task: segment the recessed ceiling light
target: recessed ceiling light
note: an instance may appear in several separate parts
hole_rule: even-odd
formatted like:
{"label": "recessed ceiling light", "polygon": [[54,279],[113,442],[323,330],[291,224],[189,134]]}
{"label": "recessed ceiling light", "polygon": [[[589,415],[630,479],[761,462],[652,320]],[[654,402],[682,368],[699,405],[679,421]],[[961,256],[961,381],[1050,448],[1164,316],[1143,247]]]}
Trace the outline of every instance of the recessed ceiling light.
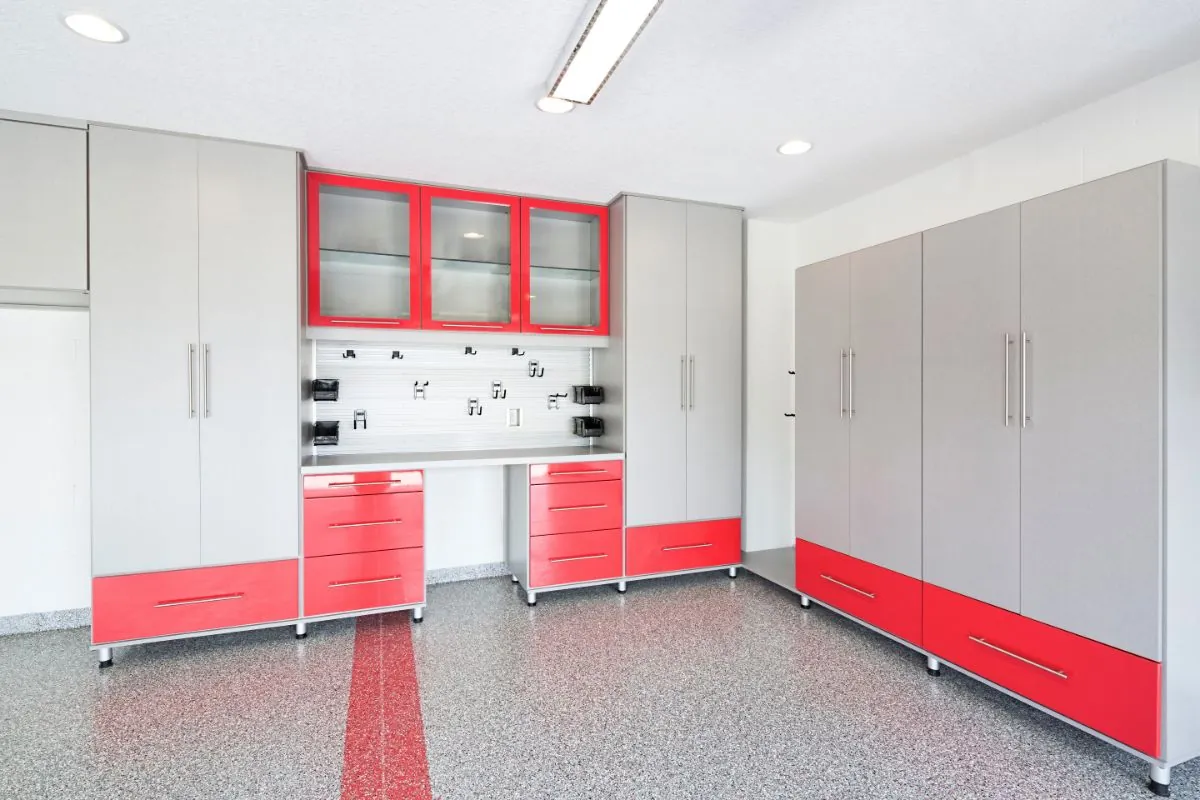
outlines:
{"label": "recessed ceiling light", "polygon": [[784,155],[795,155],[805,153],[812,149],[812,144],[803,140],[789,140],[780,145],[777,149],[777,152]]}
{"label": "recessed ceiling light", "polygon": [[539,110],[547,113],[556,114],[560,114],[569,112],[573,109],[575,105],[572,101],[548,96],[538,99],[536,104]]}
{"label": "recessed ceiling light", "polygon": [[484,234],[477,232],[468,232],[463,234],[463,238],[467,239],[474,240],[485,238]]}
{"label": "recessed ceiling light", "polygon": [[124,43],[128,38],[126,32],[112,23],[96,15],[87,13],[73,13],[64,17],[64,23],[73,31],[80,35],[92,40],[104,43]]}
{"label": "recessed ceiling light", "polygon": [[589,105],[594,99],[660,6],[663,0],[591,0],[580,19],[574,36],[570,38],[550,81],[549,96]]}

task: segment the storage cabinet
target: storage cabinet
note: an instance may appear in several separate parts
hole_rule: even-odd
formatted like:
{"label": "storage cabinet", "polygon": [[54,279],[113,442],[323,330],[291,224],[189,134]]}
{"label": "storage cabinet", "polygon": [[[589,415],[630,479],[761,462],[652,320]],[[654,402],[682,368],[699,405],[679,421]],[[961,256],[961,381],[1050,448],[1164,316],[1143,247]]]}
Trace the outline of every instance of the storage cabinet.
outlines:
{"label": "storage cabinet", "polygon": [[67,290],[82,292],[88,289],[88,189],[87,134],[84,130],[0,119],[0,288]]}
{"label": "storage cabinet", "polygon": [[521,206],[523,250],[522,277],[522,326],[524,331],[559,334],[608,335],[608,212],[606,207],[523,198]]}

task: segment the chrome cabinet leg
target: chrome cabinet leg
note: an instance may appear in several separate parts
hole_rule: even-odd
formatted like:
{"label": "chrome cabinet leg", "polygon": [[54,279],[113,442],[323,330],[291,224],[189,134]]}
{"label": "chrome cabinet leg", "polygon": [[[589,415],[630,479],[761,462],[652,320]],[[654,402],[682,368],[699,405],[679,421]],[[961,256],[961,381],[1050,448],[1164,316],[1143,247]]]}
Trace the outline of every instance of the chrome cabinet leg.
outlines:
{"label": "chrome cabinet leg", "polygon": [[622,580],[617,583],[616,588],[619,593],[625,593],[627,588],[627,582]]}
{"label": "chrome cabinet leg", "polygon": [[302,639],[306,638],[307,634],[307,624],[302,622],[295,625],[295,639]]}
{"label": "chrome cabinet leg", "polygon": [[98,665],[100,669],[111,667],[113,663],[112,647],[103,647],[98,650]]}
{"label": "chrome cabinet leg", "polygon": [[1151,764],[1150,771],[1150,776],[1148,787],[1154,795],[1164,797],[1170,796],[1170,767]]}
{"label": "chrome cabinet leg", "polygon": [[802,609],[809,609],[811,606],[811,600],[808,596],[801,594],[800,597],[800,605]]}
{"label": "chrome cabinet leg", "polygon": [[526,601],[528,606],[535,606],[537,599],[537,593],[533,591],[527,591],[527,596]]}
{"label": "chrome cabinet leg", "polygon": [[411,610],[412,622],[415,623],[421,623],[423,619],[424,606],[417,606]]}
{"label": "chrome cabinet leg", "polygon": [[941,672],[940,667],[940,662],[938,659],[931,656],[927,656],[927,673],[932,676],[940,676]]}
{"label": "chrome cabinet leg", "polygon": [[738,567],[730,567],[728,570],[728,574],[731,579],[736,579],[738,572]]}

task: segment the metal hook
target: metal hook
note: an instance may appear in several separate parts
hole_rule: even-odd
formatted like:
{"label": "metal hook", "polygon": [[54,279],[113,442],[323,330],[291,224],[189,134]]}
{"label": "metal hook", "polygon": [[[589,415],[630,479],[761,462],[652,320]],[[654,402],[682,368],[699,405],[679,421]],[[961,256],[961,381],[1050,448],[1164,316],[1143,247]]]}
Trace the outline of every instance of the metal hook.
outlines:
{"label": "metal hook", "polygon": [[545,368],[540,366],[538,360],[530,360],[528,370],[529,377],[542,377],[545,373]]}
{"label": "metal hook", "polygon": [[492,381],[492,399],[505,399],[507,396],[507,389],[502,389],[502,381]]}
{"label": "metal hook", "polygon": [[517,347],[511,347],[511,354],[514,356],[525,356],[525,351]]}
{"label": "metal hook", "polygon": [[482,415],[483,410],[478,398],[468,398],[468,416]]}
{"label": "metal hook", "polygon": [[414,381],[414,386],[413,393],[414,399],[418,399],[422,400],[426,399],[426,388],[429,384],[429,381],[420,382],[418,381]]}
{"label": "metal hook", "polygon": [[348,349],[343,352],[342,359],[352,358],[356,358],[355,350],[351,349]]}
{"label": "metal hook", "polygon": [[559,400],[568,397],[568,394],[564,393],[556,393],[548,395],[548,410],[555,410],[560,408],[559,404]]}
{"label": "metal hook", "polygon": [[477,351],[474,347],[466,346],[464,353],[466,355],[477,355]]}
{"label": "metal hook", "polygon": [[394,350],[391,354],[391,359],[394,360],[399,359],[403,359],[404,355],[398,350]]}

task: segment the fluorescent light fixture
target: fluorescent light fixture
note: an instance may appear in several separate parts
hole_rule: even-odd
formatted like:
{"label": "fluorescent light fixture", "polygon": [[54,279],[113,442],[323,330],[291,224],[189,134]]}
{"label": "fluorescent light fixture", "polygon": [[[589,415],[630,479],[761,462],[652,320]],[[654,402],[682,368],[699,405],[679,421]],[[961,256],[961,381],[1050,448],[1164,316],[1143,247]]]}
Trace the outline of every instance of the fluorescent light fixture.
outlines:
{"label": "fluorescent light fixture", "polygon": [[812,148],[812,144],[806,141],[797,139],[786,141],[777,148],[777,152],[784,155],[795,155],[807,153]]}
{"label": "fluorescent light fixture", "polygon": [[536,104],[538,109],[544,112],[554,114],[560,114],[570,112],[576,104],[571,101],[547,96],[538,100]]}
{"label": "fluorescent light fixture", "polygon": [[661,4],[662,0],[591,0],[581,19],[576,35],[571,38],[560,60],[560,67],[552,73],[548,96],[578,104],[591,104],[612,73]]}
{"label": "fluorescent light fixture", "polygon": [[476,240],[485,238],[484,234],[477,232],[468,232],[463,234],[463,238],[471,240]]}
{"label": "fluorescent light fixture", "polygon": [[73,13],[64,17],[63,22],[74,32],[89,39],[104,43],[124,43],[128,38],[126,32],[112,23],[96,15],[87,13]]}

